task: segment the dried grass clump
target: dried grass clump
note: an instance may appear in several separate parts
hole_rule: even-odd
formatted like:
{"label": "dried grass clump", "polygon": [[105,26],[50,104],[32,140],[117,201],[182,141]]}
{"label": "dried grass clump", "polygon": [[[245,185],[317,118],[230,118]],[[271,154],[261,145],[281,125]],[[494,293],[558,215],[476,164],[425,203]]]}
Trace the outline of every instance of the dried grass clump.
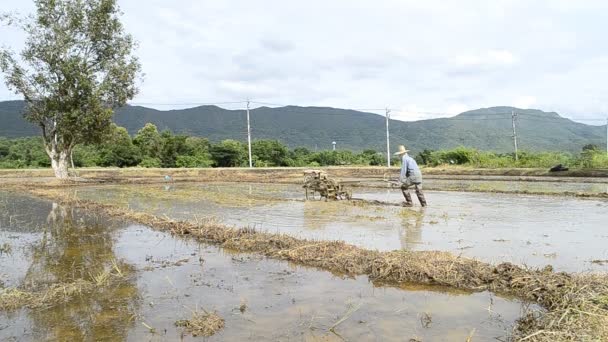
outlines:
{"label": "dried grass clump", "polygon": [[252,252],[275,258],[321,268],[336,273],[349,276],[364,275],[375,281],[394,283],[416,283],[448,286],[460,289],[475,291],[489,290],[501,294],[510,295],[542,306],[546,311],[527,314],[517,324],[514,338],[530,341],[573,340],[608,341],[608,277],[604,275],[575,275],[554,272],[550,267],[540,270],[524,268],[508,263],[494,265],[444,252],[430,251],[398,251],[382,252],[365,249],[337,241],[318,241],[295,238],[287,235],[262,232],[249,228],[235,229],[211,222],[194,223],[185,221],[178,221],[89,201],[81,201],[67,195],[63,192],[50,190],[37,190],[34,194],[79,207],[134,221],[181,235],[187,235],[240,252]]}
{"label": "dried grass clump", "polygon": [[539,302],[547,311],[542,313],[536,312],[530,312],[518,321],[514,338],[518,340],[537,341],[608,341],[608,279],[606,275],[575,275],[565,284],[558,288],[553,287],[546,291]]}
{"label": "dried grass clump", "polygon": [[195,311],[192,318],[188,320],[180,320],[175,322],[175,325],[179,327],[184,327],[186,331],[194,336],[201,336],[208,337],[213,335],[225,327],[225,323],[224,319],[214,312],[210,313],[204,310],[202,312]]}
{"label": "dried grass clump", "polygon": [[[131,270],[113,259],[111,268],[104,269],[98,273],[90,274],[91,280],[78,279],[73,282],[52,284],[44,289],[33,291],[28,291],[17,288],[8,288],[0,290],[0,311],[10,311],[22,308],[36,309],[37,308],[45,308],[70,301],[82,295],[93,295],[95,291],[105,287],[114,285],[123,280],[125,271],[131,272]],[[124,271],[119,267],[123,267]]]}
{"label": "dried grass clump", "polygon": [[85,293],[90,293],[95,287],[94,283],[80,279],[72,283],[64,283],[54,284],[45,290],[34,292],[20,290],[16,288],[9,288],[5,289],[0,292],[0,311],[10,311],[21,308],[28,308],[32,309],[51,306],[59,303],[66,302]]}

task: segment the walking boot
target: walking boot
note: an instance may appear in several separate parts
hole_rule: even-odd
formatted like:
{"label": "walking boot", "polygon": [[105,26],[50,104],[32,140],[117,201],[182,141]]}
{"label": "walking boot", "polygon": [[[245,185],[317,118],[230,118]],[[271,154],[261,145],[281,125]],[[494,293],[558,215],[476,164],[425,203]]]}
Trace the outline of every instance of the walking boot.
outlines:
{"label": "walking boot", "polygon": [[416,194],[420,203],[422,207],[426,207],[427,205],[427,203],[424,194],[421,192],[416,192]]}
{"label": "walking boot", "polygon": [[403,192],[403,194],[405,198],[405,202],[403,204],[404,207],[413,207],[413,205],[412,198],[410,193]]}

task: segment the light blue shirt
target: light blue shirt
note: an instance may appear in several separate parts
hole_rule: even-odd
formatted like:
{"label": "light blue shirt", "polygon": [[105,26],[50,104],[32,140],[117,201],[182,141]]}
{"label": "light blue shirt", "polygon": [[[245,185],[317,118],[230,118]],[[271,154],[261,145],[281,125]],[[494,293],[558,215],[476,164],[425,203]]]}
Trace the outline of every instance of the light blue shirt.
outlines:
{"label": "light blue shirt", "polygon": [[405,183],[409,181],[409,183],[416,184],[422,183],[422,175],[416,161],[412,158],[406,153],[402,158],[402,164],[400,178],[400,182]]}

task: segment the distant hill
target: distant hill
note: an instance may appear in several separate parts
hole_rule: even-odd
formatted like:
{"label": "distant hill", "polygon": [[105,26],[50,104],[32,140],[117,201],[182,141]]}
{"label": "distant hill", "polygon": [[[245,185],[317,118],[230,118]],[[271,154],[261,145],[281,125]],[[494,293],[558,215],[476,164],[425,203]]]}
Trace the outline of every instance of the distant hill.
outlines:
{"label": "distant hill", "polygon": [[[518,140],[521,150],[540,151],[566,151],[577,152],[586,144],[593,143],[601,146],[605,144],[605,126],[593,126],[571,121],[553,112],[507,107],[492,107],[465,112],[453,117],[409,122],[394,120],[390,122],[391,144],[395,149],[397,144],[404,144],[413,150],[450,148],[462,145],[500,152],[512,151],[511,111],[518,113]],[[330,149],[332,141],[336,141],[338,148],[361,150],[369,148],[380,151],[385,150],[385,117],[376,114],[335,108],[286,106],[278,108],[261,107],[251,111],[252,139],[278,139],[291,147],[304,146],[314,149]],[[228,110],[214,106],[204,106],[180,110],[161,111],[140,106],[128,106],[117,110],[114,121],[134,135],[147,121],[156,124],[160,130],[169,129],[175,132],[207,137],[214,141],[231,138],[246,141],[246,115],[244,110]],[[15,137],[38,135],[40,129],[22,119],[23,102],[19,101],[0,102],[0,136]]]}

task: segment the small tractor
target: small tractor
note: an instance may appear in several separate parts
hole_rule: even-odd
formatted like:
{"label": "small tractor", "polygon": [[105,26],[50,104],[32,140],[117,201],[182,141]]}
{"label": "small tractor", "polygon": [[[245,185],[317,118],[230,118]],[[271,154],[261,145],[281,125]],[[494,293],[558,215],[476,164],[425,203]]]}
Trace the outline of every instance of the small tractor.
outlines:
{"label": "small tractor", "polygon": [[304,173],[304,182],[303,187],[306,192],[306,199],[308,200],[311,195],[313,200],[315,197],[315,193],[319,193],[320,199],[331,200],[339,200],[343,199],[350,200],[352,197],[352,191],[348,189],[338,181],[328,177],[326,172],[319,170],[306,170]]}

